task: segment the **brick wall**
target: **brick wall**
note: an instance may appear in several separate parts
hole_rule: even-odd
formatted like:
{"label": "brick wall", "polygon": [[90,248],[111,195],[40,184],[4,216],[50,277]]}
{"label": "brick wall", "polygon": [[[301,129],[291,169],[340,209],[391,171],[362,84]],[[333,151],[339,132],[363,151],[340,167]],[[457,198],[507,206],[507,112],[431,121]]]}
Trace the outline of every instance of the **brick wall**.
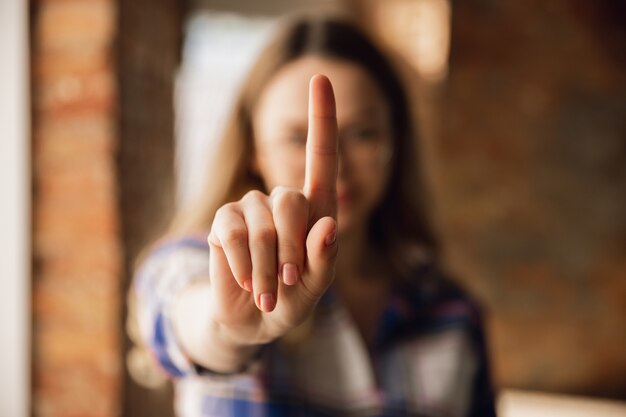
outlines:
{"label": "brick wall", "polygon": [[443,136],[437,146],[441,191],[441,204],[450,258],[459,276],[484,302],[492,318],[491,331],[495,373],[501,385],[626,398],[626,123],[626,77],[624,9],[617,1],[595,2],[561,0],[504,2],[495,0],[454,1],[453,36],[449,78],[443,112]]}
{"label": "brick wall", "polygon": [[125,334],[125,297],[136,257],[141,248],[162,232],[173,204],[173,84],[180,51],[181,2],[174,0],[120,2],[113,0],[38,0],[31,3],[33,124],[33,235],[34,249],[33,322],[33,409],[36,416],[129,416],[171,415],[170,389],[146,390],[135,385],[124,371],[125,350],[129,344]]}
{"label": "brick wall", "polygon": [[38,0],[31,4],[33,127],[33,331],[33,413],[37,416],[61,417],[82,416],[106,417],[118,415],[121,379],[119,323],[121,254],[115,161],[117,143],[116,120],[117,91],[113,58],[116,4],[113,0]]}

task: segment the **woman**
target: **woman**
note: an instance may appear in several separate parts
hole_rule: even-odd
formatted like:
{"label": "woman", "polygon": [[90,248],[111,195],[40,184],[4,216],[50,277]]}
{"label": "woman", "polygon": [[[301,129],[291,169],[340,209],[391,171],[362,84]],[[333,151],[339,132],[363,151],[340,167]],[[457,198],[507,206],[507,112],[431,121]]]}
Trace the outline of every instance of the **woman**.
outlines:
{"label": "woman", "polygon": [[474,304],[437,269],[437,242],[427,217],[414,133],[404,89],[387,58],[356,27],[339,19],[312,18],[295,20],[286,25],[262,55],[244,85],[216,161],[210,170],[202,201],[191,210],[181,212],[172,224],[172,236],[151,249],[133,281],[140,333],[163,369],[176,379],[176,406],[179,416],[371,415],[494,416],[480,317]]}

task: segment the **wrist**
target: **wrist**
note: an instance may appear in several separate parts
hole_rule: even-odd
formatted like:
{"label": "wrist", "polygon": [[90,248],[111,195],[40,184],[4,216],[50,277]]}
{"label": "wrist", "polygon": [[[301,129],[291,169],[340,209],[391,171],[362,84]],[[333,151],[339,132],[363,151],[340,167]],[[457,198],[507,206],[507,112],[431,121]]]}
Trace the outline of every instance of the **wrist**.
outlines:
{"label": "wrist", "polygon": [[258,350],[258,345],[243,345],[235,343],[222,332],[219,325],[211,319],[209,301],[210,286],[208,282],[198,282],[180,291],[173,302],[172,311],[172,319],[175,335],[183,351],[198,370],[208,373],[225,374],[237,373],[243,370]]}

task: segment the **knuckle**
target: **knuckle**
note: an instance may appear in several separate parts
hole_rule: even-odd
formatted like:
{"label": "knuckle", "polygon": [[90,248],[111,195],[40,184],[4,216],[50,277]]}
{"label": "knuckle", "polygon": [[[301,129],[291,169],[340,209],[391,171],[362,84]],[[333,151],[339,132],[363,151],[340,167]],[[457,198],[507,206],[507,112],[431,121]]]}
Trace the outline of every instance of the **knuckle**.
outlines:
{"label": "knuckle", "polygon": [[275,294],[278,287],[278,281],[276,273],[277,272],[270,269],[257,268],[256,270],[252,269],[252,274],[254,293],[254,297],[257,298],[260,294],[267,293],[273,293]]}
{"label": "knuckle", "polygon": [[337,146],[330,144],[321,144],[310,142],[307,147],[307,151],[312,153],[318,156],[327,157],[337,157],[338,153]]}
{"label": "knuckle", "polygon": [[254,232],[251,238],[254,243],[266,246],[272,246],[276,244],[277,235],[275,228],[265,227]]}
{"label": "knuckle", "polygon": [[298,261],[301,257],[301,253],[303,252],[303,248],[293,242],[285,241],[281,241],[278,248],[279,250],[279,254],[281,258],[290,258],[288,259],[284,259],[284,261]]}
{"label": "knuckle", "polygon": [[230,203],[224,204],[224,205],[218,208],[215,214],[215,219],[221,218],[225,215],[229,214],[236,211],[236,209],[237,203],[232,202]]}
{"label": "knuckle", "polygon": [[266,195],[260,191],[258,190],[251,190],[246,193],[242,199],[242,201],[247,202],[258,202],[262,201],[266,199]]}
{"label": "knuckle", "polygon": [[247,230],[243,228],[231,228],[224,233],[223,240],[224,244],[230,247],[240,247],[247,246],[247,242],[248,236]]}
{"label": "knuckle", "polygon": [[228,210],[226,207],[227,206],[221,206],[216,210],[213,223],[214,225],[226,214]]}
{"label": "knuckle", "polygon": [[216,236],[216,234],[213,226],[210,232],[207,237],[207,243],[210,245],[208,246],[215,245],[219,245],[219,240]]}
{"label": "knuckle", "polygon": [[306,198],[303,193],[298,190],[289,189],[282,192],[275,197],[274,202],[274,207],[278,210],[282,210],[290,208],[294,208],[301,209],[307,206],[308,203]]}
{"label": "knuckle", "polygon": [[284,193],[289,191],[289,188],[285,186],[276,186],[272,191],[271,193],[272,197],[277,197]]}
{"label": "knuckle", "polygon": [[328,187],[324,182],[320,181],[312,181],[308,188],[309,192],[316,195],[316,196],[330,199],[337,198],[337,192],[335,187]]}

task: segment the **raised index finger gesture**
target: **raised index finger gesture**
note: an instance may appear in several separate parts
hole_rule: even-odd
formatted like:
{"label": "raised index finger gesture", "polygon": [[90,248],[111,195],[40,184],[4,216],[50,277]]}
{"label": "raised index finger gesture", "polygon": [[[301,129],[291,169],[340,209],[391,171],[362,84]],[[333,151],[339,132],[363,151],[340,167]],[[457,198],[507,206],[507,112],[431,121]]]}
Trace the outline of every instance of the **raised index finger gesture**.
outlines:
{"label": "raised index finger gesture", "polygon": [[311,78],[309,88],[308,133],[306,149],[306,165],[304,189],[304,193],[310,203],[309,229],[318,220],[326,215],[336,219],[337,207],[337,196],[336,185],[338,169],[338,156],[337,125],[335,101],[332,85],[327,77],[322,75],[317,75]]}
{"label": "raised index finger gesture", "polygon": [[336,186],[338,171],[338,154],[336,106],[332,85],[326,76],[317,75],[310,79],[309,89],[308,132],[306,151],[306,159],[305,180],[303,192],[309,204],[309,214],[306,241],[306,266],[307,272],[303,277],[301,285],[290,287],[281,286],[278,291],[282,290],[287,300],[282,306],[292,314],[296,312],[304,313],[301,308],[306,305],[312,307],[333,281],[337,246],[335,242],[337,229],[337,193]]}
{"label": "raised index finger gesture", "polygon": [[[338,171],[338,153],[336,108],[332,85],[326,76],[317,75],[311,78],[309,86],[308,133],[306,149],[306,166],[303,193],[308,205],[308,216],[306,230],[301,231],[306,234],[306,267],[300,284],[291,286],[280,285],[278,289],[278,298],[284,300],[278,304],[276,313],[288,318],[289,323],[298,323],[308,314],[333,280],[337,246],[335,241],[337,230],[337,195],[336,186]],[[289,215],[285,214],[281,219],[292,218],[301,210],[291,210]],[[279,243],[282,236],[288,234],[279,232]],[[282,252],[279,244],[279,259]]]}
{"label": "raised index finger gesture", "polygon": [[[303,190],[278,187],[268,196],[258,191],[250,191],[241,200],[224,205],[217,211],[209,239],[211,246],[211,274],[213,318],[230,333],[229,338],[241,344],[266,342],[284,334],[286,330],[302,322],[310,313],[333,280],[337,250],[337,197],[338,153],[336,108],[332,85],[326,76],[318,75],[311,78],[309,86],[309,120],[306,159],[305,180]],[[252,297],[243,290],[253,292]]]}

